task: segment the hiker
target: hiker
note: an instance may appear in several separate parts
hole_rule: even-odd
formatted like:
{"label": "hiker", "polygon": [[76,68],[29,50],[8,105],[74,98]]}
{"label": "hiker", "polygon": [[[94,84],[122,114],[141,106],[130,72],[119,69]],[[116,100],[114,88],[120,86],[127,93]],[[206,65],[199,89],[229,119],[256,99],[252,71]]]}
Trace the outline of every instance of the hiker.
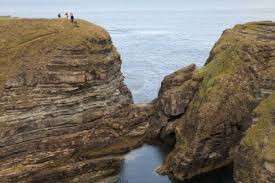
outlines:
{"label": "hiker", "polygon": [[72,23],[74,23],[74,16],[71,12],[70,14],[70,18]]}
{"label": "hiker", "polygon": [[59,20],[61,18],[61,14],[59,12],[58,16]]}
{"label": "hiker", "polygon": [[65,15],[68,20],[68,12],[66,12]]}

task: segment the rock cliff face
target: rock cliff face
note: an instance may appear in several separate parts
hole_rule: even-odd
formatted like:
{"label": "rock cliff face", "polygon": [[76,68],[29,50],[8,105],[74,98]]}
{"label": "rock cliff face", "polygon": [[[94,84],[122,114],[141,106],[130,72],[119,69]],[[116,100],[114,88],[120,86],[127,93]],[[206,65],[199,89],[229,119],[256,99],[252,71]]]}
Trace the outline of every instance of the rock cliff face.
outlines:
{"label": "rock cliff face", "polygon": [[262,183],[275,182],[275,93],[274,93],[261,103],[254,111],[254,121],[252,126],[247,132],[245,136],[242,140],[239,147],[236,150],[234,161],[234,175],[236,183]]}
{"label": "rock cliff face", "polygon": [[[233,161],[234,155],[233,150],[239,143],[244,133],[252,123],[253,119],[252,111],[258,106],[260,102],[272,93],[275,87],[275,40],[275,24],[271,22],[259,22],[236,26],[232,29],[226,30],[211,52],[209,59],[204,67],[195,71],[193,65],[179,71],[171,75],[164,79],[158,100],[159,107],[168,118],[168,125],[162,131],[164,137],[174,133],[176,140],[176,144],[173,150],[168,156],[164,164],[158,171],[175,177],[181,180],[187,179],[199,174],[206,172],[225,166]],[[275,156],[271,152],[269,156]],[[245,163],[249,163],[248,159]]]}
{"label": "rock cliff face", "polygon": [[123,159],[122,154],[148,141],[159,139],[175,147],[158,170],[159,173],[166,174],[181,180],[228,165],[234,161],[234,174],[237,182],[274,182],[274,99],[275,77],[275,22],[258,22],[235,26],[233,29],[226,30],[211,52],[210,56],[203,68],[197,70],[195,65],[188,66],[164,78],[157,98],[149,104],[135,105],[130,92],[123,82],[123,77],[120,70],[121,62],[120,57],[113,45],[109,34],[103,29],[85,21],[79,21],[79,27],[75,27],[67,20],[26,19],[0,18],[0,182],[117,182],[116,174]]}
{"label": "rock cliff face", "polygon": [[0,19],[0,112],[0,182],[82,182],[99,180],[103,177],[113,175],[118,168],[122,157],[118,154],[129,150],[142,142],[148,125],[147,116],[144,112],[144,107],[134,106],[130,92],[123,82],[123,77],[120,70],[121,62],[120,57],[112,43],[109,35],[104,29],[84,21],[79,21],[79,27],[75,27],[66,20],[45,20],[11,19]]}

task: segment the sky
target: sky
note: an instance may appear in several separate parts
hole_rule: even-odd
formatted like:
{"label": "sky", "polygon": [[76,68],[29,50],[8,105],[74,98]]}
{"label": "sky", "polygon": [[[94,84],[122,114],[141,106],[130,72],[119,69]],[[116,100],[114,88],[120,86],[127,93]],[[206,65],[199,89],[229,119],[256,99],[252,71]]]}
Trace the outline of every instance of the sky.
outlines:
{"label": "sky", "polygon": [[38,7],[39,10],[41,7],[68,8],[72,8],[72,7],[90,10],[156,10],[160,9],[185,10],[208,9],[245,9],[268,8],[275,8],[275,0],[0,0],[0,9],[6,9],[7,11],[11,9],[25,9]]}

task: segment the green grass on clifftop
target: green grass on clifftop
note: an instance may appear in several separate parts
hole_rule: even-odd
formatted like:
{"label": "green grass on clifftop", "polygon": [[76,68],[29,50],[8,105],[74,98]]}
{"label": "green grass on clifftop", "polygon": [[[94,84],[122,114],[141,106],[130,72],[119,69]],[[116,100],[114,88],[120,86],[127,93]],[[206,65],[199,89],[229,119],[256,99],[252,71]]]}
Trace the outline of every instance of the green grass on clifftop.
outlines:
{"label": "green grass on clifftop", "polygon": [[[230,120],[237,122],[241,124],[246,114],[251,112],[254,108],[253,104],[255,103],[256,98],[252,91],[257,87],[257,77],[265,77],[265,79],[270,80],[275,77],[274,66],[275,60],[270,50],[275,47],[274,34],[275,24],[271,22],[255,22],[242,25],[237,25],[233,28],[225,31],[212,50],[206,65],[193,73],[193,78],[203,78],[200,87],[187,112],[186,118],[199,115],[200,119],[210,123],[204,126],[206,128],[212,126],[218,125],[219,122],[225,120],[228,122]],[[193,145],[185,142],[192,142],[192,138],[199,137],[194,133],[190,136],[188,140],[184,130],[178,130],[178,136],[183,137],[179,147],[185,151]],[[184,127],[185,123],[180,123]],[[198,114],[192,114],[192,112],[196,113]],[[263,74],[262,70],[265,70]]]}
{"label": "green grass on clifftop", "polygon": [[[202,97],[206,96],[210,101],[207,103],[213,103],[220,98],[215,97],[228,92],[229,96],[235,94],[242,93],[247,89],[247,85],[254,73],[249,70],[248,68],[253,65],[260,65],[260,62],[268,62],[264,59],[273,59],[269,62],[275,64],[275,60],[271,57],[269,58],[265,55],[260,55],[262,51],[261,49],[268,47],[272,45],[275,46],[275,41],[267,38],[273,33],[266,29],[266,27],[275,25],[273,22],[253,22],[242,25],[236,25],[233,29],[229,29],[225,31],[220,39],[212,50],[208,61],[206,65],[194,74],[195,77],[203,77],[202,88],[199,93]],[[265,75],[271,79],[275,76],[275,67],[273,66],[268,69]],[[253,96],[247,95],[237,95],[242,100],[253,100]],[[249,94],[249,92],[245,92]],[[206,106],[205,110],[207,110]]]}
{"label": "green grass on clifftop", "polygon": [[[111,39],[110,38],[109,34],[102,28],[86,21],[77,19],[79,27],[74,27],[69,20],[63,19],[20,19],[8,17],[0,17],[0,95],[1,97],[3,87],[6,81],[16,76],[19,72],[18,70],[23,67],[29,70],[27,74],[32,72],[34,68],[36,69],[45,65],[44,62],[48,62],[50,58],[56,54],[57,50],[64,48],[72,48],[92,46],[86,40],[97,42]],[[92,45],[94,50],[95,45]]]}

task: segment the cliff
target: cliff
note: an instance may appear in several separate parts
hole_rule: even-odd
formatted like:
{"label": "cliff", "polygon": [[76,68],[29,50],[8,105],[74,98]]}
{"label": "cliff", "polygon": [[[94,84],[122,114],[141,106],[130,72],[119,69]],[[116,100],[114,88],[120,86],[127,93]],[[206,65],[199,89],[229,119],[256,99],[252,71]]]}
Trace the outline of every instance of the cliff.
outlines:
{"label": "cliff", "polygon": [[[173,176],[180,180],[188,179],[194,176],[231,164],[235,156],[234,150],[238,145],[247,129],[251,126],[253,119],[253,111],[259,104],[264,99],[274,92],[275,84],[275,50],[275,24],[271,22],[257,22],[236,26],[232,29],[226,30],[221,37],[212,50],[205,66],[196,71],[194,65],[178,71],[165,78],[162,84],[157,104],[159,109],[164,113],[168,120],[167,126],[162,129],[162,138],[166,138],[170,136],[175,136],[176,143],[174,148],[158,171],[159,173]],[[248,160],[239,166],[239,170],[242,170],[241,166],[250,161]],[[258,136],[254,138],[264,138],[264,136]],[[271,152],[268,156],[275,156]],[[273,123],[270,118],[268,123]],[[247,154],[241,154],[249,158]],[[268,144],[273,142],[268,140]]]}
{"label": "cliff", "polygon": [[[120,70],[121,64],[120,57],[112,43],[110,36],[104,29],[88,22],[79,19],[79,27],[74,27],[68,20],[24,19],[2,18],[0,22],[0,137],[0,182],[82,182],[99,180],[105,177],[115,175],[123,158],[120,154],[142,143],[148,123],[143,117],[143,107],[133,106],[133,100],[130,92],[123,82],[123,77]],[[135,117],[138,113],[141,119]]]}
{"label": "cliff", "polygon": [[0,182],[117,182],[117,175],[124,153],[148,141],[153,142],[157,139],[174,147],[157,172],[182,180],[229,165],[234,162],[234,175],[237,182],[272,182],[274,178],[274,106],[275,70],[275,22],[257,22],[239,25],[225,31],[212,50],[204,67],[197,69],[194,64],[181,69],[165,77],[161,85],[158,97],[149,104],[134,105],[131,93],[125,85],[121,71],[121,58],[113,45],[109,34],[102,28],[82,20],[77,21],[80,26],[76,27],[66,20],[28,19],[18,19],[7,17],[0,18]]}
{"label": "cliff", "polygon": [[261,103],[254,111],[254,121],[252,126],[246,133],[239,146],[236,150],[234,161],[234,176],[236,182],[250,183],[263,182],[275,182],[275,93],[274,93]]}

